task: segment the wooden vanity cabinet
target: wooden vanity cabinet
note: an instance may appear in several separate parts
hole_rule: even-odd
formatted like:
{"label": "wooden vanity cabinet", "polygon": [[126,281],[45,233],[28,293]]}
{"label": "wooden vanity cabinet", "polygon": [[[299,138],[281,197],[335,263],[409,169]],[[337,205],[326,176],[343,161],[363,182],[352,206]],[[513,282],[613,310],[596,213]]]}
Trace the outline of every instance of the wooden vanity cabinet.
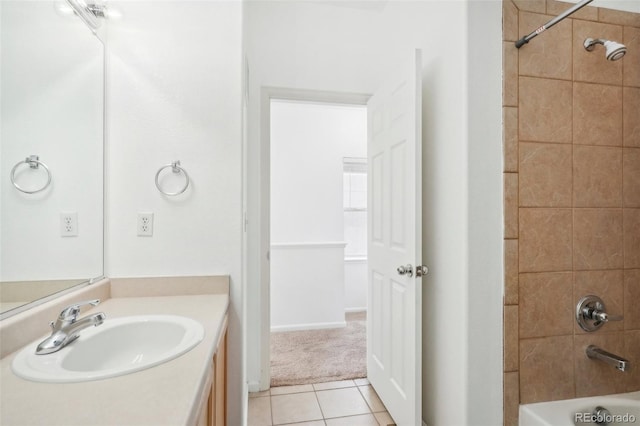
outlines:
{"label": "wooden vanity cabinet", "polygon": [[226,426],[226,363],[227,333],[225,329],[213,360],[213,375],[212,388],[208,403],[209,409],[209,426]]}
{"label": "wooden vanity cabinet", "polygon": [[197,426],[226,426],[226,371],[227,331],[226,317],[225,321],[215,354],[213,358],[211,373],[212,377],[211,386],[207,400],[202,409],[198,421]]}

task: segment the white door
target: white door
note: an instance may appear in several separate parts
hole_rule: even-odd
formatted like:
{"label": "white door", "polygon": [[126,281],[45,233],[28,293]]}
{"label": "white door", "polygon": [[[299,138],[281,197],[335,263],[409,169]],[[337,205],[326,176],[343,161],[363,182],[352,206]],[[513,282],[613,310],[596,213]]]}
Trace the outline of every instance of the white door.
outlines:
{"label": "white door", "polygon": [[368,215],[368,274],[369,290],[367,330],[367,368],[369,380],[398,426],[421,425],[421,314],[422,280],[417,276],[422,273],[421,230],[421,72],[420,51],[416,50],[406,63],[397,69],[395,77],[377,91],[368,103],[368,190],[369,196]]}

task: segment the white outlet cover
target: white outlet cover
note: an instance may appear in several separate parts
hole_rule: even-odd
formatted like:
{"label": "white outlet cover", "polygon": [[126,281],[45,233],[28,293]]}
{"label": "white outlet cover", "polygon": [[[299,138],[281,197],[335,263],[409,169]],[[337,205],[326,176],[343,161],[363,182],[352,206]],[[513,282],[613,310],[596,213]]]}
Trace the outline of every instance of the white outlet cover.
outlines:
{"label": "white outlet cover", "polygon": [[137,226],[137,236],[153,236],[153,213],[143,213],[138,213]]}
{"label": "white outlet cover", "polygon": [[60,215],[60,233],[61,237],[73,237],[78,236],[78,216],[77,212],[61,212]]}

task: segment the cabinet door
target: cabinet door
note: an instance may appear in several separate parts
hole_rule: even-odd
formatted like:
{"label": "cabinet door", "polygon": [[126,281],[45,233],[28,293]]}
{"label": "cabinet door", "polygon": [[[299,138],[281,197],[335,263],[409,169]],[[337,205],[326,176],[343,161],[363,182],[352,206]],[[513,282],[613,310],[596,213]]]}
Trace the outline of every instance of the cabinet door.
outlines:
{"label": "cabinet door", "polygon": [[[202,407],[197,419],[196,426],[211,426],[211,403],[212,393],[215,386],[211,385],[206,402]],[[210,375],[213,383],[215,382],[215,370],[212,364],[212,368],[208,374]]]}
{"label": "cabinet door", "polygon": [[226,344],[227,336],[226,331],[220,341],[213,359],[213,376],[212,387],[209,399],[209,426],[226,426]]}

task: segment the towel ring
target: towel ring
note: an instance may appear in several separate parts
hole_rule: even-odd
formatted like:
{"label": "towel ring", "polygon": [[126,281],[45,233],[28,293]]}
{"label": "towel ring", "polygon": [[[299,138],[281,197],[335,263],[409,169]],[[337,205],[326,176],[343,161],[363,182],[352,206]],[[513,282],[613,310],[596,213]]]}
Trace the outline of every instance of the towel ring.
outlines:
{"label": "towel ring", "polygon": [[[185,169],[180,166],[180,162],[179,160],[163,166],[157,171],[155,178],[155,184],[159,191],[163,194],[169,196],[174,196],[179,195],[185,192],[188,187],[190,183],[190,179],[188,174]],[[186,181],[184,187],[178,191],[174,192],[167,192],[163,190],[159,183],[159,176],[163,170],[170,167],[173,173],[183,173],[185,177]]]}
{"label": "towel ring", "polygon": [[[29,194],[34,194],[40,192],[44,190],[50,185],[52,178],[51,173],[49,169],[43,162],[39,161],[39,156],[35,155],[30,155],[30,156],[19,162],[12,168],[10,176],[11,181],[15,188],[24,193]],[[43,187],[35,190],[27,190],[19,186],[15,181],[15,171],[23,164],[28,164],[31,169],[38,169],[41,165],[47,174],[47,181]]]}

